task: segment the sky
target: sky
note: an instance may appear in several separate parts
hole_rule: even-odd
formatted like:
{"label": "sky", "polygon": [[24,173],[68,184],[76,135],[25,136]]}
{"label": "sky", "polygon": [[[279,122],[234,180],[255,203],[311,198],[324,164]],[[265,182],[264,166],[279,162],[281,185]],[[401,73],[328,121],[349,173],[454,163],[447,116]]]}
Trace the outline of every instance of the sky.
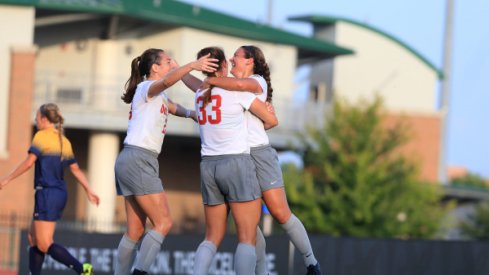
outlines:
{"label": "sky", "polygon": [[[366,23],[392,35],[413,48],[437,67],[441,69],[443,65],[445,12],[448,0],[275,0],[249,0],[245,1],[213,0],[184,0],[184,2],[195,4],[252,21],[269,22],[269,8],[271,5],[271,26],[308,36],[312,35],[312,28],[306,23],[288,21],[287,17],[306,15],[322,15],[343,17]],[[489,178],[489,121],[489,89],[486,82],[489,77],[489,55],[485,49],[489,49],[489,0],[454,0],[452,59],[452,68],[449,79],[450,91],[448,123],[448,129],[446,141],[446,162],[448,166],[464,166],[472,173]]]}

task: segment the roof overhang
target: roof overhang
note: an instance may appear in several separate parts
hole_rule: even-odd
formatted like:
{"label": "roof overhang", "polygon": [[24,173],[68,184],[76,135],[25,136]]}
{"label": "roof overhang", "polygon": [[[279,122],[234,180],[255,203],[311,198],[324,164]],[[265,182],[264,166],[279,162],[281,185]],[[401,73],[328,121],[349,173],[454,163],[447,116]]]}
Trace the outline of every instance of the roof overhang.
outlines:
{"label": "roof overhang", "polygon": [[[174,28],[183,26],[226,35],[248,39],[297,47],[299,63],[308,62],[336,57],[334,56],[353,54],[352,50],[338,46],[330,42],[324,41],[275,28],[267,25],[249,21],[195,5],[170,0],[148,1],[119,0],[103,1],[80,0],[76,1],[62,0],[0,0],[0,4],[8,4],[33,6],[41,11],[42,16],[35,16],[39,28],[47,22],[63,22],[60,16],[69,15],[66,19],[73,23],[78,19],[85,19],[93,16],[93,20],[83,20],[89,24],[112,24],[116,16],[118,21],[131,18],[141,25],[145,22],[153,26],[158,25],[165,28]],[[58,17],[49,19],[49,15]],[[104,30],[105,36],[110,32]],[[49,13],[53,10],[56,14]]]}

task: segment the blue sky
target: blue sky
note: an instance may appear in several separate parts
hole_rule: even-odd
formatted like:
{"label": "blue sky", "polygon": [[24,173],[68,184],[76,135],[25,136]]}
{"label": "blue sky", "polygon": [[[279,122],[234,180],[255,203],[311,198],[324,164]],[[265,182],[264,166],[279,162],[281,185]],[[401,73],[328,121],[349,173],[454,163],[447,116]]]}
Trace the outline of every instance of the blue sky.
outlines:
{"label": "blue sky", "polygon": [[[489,179],[489,123],[484,121],[489,118],[489,89],[484,78],[489,76],[489,56],[486,51],[489,47],[489,0],[455,0],[454,19],[451,83],[448,130],[446,153],[448,165],[463,166],[473,172]],[[442,68],[443,41],[446,0],[279,0],[273,0],[272,5],[272,26],[309,36],[313,31],[306,23],[288,22],[287,17],[302,15],[331,15],[344,17],[367,23],[392,35],[411,46],[438,67]],[[184,2],[196,4],[250,20],[268,23],[268,0],[231,1],[227,0],[185,0]]]}

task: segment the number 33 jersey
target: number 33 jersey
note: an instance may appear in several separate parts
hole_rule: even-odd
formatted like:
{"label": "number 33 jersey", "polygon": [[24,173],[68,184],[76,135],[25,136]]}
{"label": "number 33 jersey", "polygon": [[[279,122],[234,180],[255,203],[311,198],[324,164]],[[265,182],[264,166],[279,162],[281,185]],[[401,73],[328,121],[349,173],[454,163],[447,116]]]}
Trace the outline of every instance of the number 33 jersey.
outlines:
{"label": "number 33 jersey", "polygon": [[204,106],[204,96],[207,90],[197,90],[195,98],[195,108],[197,113],[201,140],[201,156],[208,156],[249,153],[250,151],[247,140],[248,134],[245,113],[249,108],[256,97],[254,94],[247,92],[240,92],[228,91],[217,87],[213,87],[210,100],[206,106]]}

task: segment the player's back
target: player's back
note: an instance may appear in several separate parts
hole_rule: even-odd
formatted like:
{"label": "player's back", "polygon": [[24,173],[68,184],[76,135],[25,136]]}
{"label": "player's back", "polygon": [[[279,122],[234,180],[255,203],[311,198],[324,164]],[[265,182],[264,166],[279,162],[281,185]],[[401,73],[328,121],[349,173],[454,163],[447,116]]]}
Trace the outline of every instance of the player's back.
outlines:
{"label": "player's back", "polygon": [[204,97],[206,90],[199,90],[196,92],[195,103],[198,118],[201,140],[202,144],[201,155],[205,156],[220,155],[249,153],[249,148],[247,140],[247,127],[246,123],[245,112],[256,97],[253,93],[228,91],[217,87],[213,87],[209,103],[204,107]]}

